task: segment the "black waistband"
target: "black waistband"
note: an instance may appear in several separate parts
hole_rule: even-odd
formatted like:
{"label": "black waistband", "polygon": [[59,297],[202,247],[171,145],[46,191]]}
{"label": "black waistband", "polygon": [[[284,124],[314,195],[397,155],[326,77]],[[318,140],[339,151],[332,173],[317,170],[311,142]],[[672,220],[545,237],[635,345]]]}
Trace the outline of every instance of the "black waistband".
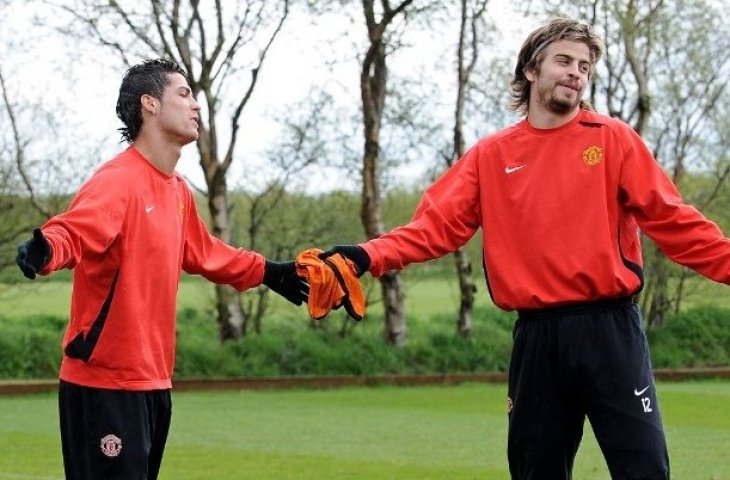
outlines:
{"label": "black waistband", "polygon": [[610,309],[629,307],[634,303],[633,297],[621,297],[623,298],[605,299],[596,301],[576,303],[557,306],[540,309],[518,310],[519,319],[524,320],[534,320],[567,315],[583,314],[598,311]]}

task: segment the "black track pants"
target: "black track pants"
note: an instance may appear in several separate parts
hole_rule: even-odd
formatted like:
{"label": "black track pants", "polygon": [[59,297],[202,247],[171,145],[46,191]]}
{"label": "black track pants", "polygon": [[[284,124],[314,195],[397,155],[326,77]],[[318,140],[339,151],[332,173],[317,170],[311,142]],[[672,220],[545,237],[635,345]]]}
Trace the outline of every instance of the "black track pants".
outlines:
{"label": "black track pants", "polygon": [[66,478],[74,480],[104,480],[111,479],[138,480],[157,479],[171,420],[171,398],[169,390],[140,391],[109,390],[85,387],[61,381],[59,392],[59,407],[62,448]]}
{"label": "black track pants", "polygon": [[514,343],[509,375],[509,426],[508,455],[511,475],[513,480],[566,480],[571,478],[574,459],[582,437],[584,420],[587,415],[614,480],[669,480],[669,463],[648,348],[638,307],[627,299],[622,299],[543,310],[521,312],[514,328]]}

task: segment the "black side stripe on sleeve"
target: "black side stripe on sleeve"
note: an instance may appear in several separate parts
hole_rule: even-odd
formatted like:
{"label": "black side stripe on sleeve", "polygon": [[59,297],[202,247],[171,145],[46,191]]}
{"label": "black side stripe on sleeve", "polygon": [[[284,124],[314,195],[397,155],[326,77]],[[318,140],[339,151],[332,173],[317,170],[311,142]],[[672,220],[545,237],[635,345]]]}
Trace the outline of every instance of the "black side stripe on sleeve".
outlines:
{"label": "black side stripe on sleeve", "polygon": [[482,264],[484,276],[488,292],[491,300],[494,302],[494,298],[488,276],[488,270],[486,260],[486,258],[484,254],[484,248],[482,244]]}
{"label": "black side stripe on sleeve", "polygon": [[618,236],[618,241],[619,253],[622,261],[627,268],[631,271],[639,278],[640,284],[636,291],[632,292],[631,296],[639,294],[643,290],[644,284],[644,274],[643,270],[641,266],[627,259],[624,255],[622,250],[620,241],[621,235],[620,229],[619,227]]}
{"label": "black side stripe on sleeve", "polygon": [[87,363],[91,356],[96,345],[107,318],[114,295],[119,274],[119,270],[117,270],[106,298],[98,314],[86,336],[84,336],[84,332],[80,332],[72,341],[68,343],[64,351],[67,356],[71,358],[80,359]]}

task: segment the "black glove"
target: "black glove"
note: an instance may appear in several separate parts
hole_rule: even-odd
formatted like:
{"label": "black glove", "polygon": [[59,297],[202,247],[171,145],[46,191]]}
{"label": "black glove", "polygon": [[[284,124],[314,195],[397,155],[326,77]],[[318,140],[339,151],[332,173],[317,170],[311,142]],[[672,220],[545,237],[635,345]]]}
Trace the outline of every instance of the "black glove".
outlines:
{"label": "black glove", "polygon": [[337,245],[326,251],[322,252],[319,256],[320,259],[324,259],[338,253],[350,260],[357,266],[357,276],[360,277],[369,270],[371,261],[369,256],[362,247],[354,245]]}
{"label": "black glove", "polygon": [[33,238],[19,245],[17,249],[16,263],[23,273],[28,279],[35,279],[37,273],[41,271],[48,263],[51,257],[51,246],[44,236],[40,228],[33,229]]}
{"label": "black glove", "polygon": [[309,288],[308,283],[303,279],[297,275],[294,261],[286,262],[273,262],[266,259],[264,275],[262,283],[295,305],[300,305],[308,302]]}

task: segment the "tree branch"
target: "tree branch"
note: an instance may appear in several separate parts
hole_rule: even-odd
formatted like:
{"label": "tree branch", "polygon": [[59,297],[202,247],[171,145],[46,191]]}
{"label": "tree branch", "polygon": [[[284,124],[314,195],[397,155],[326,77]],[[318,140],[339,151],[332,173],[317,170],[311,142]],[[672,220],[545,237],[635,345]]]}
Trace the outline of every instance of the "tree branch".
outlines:
{"label": "tree branch", "polygon": [[231,136],[228,148],[222,164],[222,170],[227,171],[231,164],[233,159],[233,152],[235,147],[239,126],[239,119],[243,109],[250,99],[256,85],[259,73],[269,49],[280,32],[289,13],[289,0],[284,0],[283,11],[278,23],[264,48],[260,53],[257,66],[252,69],[252,78],[248,88],[235,110],[231,118]]}
{"label": "tree branch", "polygon": [[0,88],[2,91],[2,96],[10,122],[13,137],[13,141],[15,145],[15,159],[18,172],[29,194],[30,202],[35,209],[47,218],[51,217],[52,213],[39,202],[35,194],[33,186],[25,170],[24,162],[25,156],[24,146],[21,140],[16,118],[13,107],[9,100],[6,83],[1,68],[0,71]]}

